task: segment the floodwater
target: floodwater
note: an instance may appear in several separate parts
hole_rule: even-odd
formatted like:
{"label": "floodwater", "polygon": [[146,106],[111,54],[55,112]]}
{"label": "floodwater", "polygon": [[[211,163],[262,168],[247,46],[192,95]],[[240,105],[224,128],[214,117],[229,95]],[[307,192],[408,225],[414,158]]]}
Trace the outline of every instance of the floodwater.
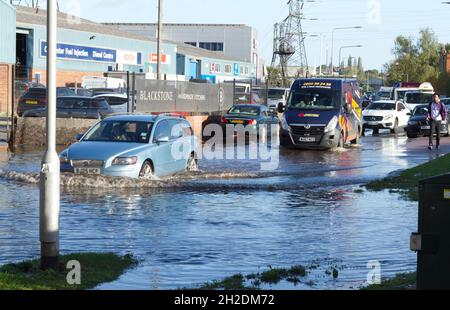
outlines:
{"label": "floodwater", "polygon": [[[368,262],[379,261],[382,277],[388,277],[400,272],[415,270],[416,255],[409,251],[409,235],[417,229],[417,204],[388,193],[354,192],[360,184],[429,160],[433,156],[402,136],[382,136],[376,137],[364,137],[361,146],[330,152],[279,150],[279,167],[273,171],[262,171],[259,160],[203,160],[200,164],[200,171],[164,179],[142,181],[102,178],[93,179],[62,175],[61,214],[61,252],[111,251],[122,254],[133,253],[141,263],[113,283],[102,284],[98,289],[163,289],[192,288],[199,284],[239,273],[248,274],[266,270],[268,266],[277,267],[316,264],[318,268],[310,271],[306,280],[294,287],[285,282],[263,288],[312,289],[333,289],[356,288],[365,284],[369,271]],[[39,253],[38,223],[39,193],[37,185],[41,152],[30,151],[17,154],[0,163],[0,264],[37,257]],[[339,276],[336,280],[327,272],[332,268],[339,269]]]}

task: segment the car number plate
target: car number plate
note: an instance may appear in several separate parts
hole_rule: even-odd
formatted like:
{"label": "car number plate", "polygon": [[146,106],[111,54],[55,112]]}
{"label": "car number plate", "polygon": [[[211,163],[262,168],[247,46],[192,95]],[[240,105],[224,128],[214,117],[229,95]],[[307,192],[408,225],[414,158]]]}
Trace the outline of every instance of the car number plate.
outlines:
{"label": "car number plate", "polygon": [[299,140],[301,142],[315,142],[316,140],[316,138],[314,137],[300,137]]}
{"label": "car number plate", "polygon": [[236,124],[244,124],[244,121],[242,120],[231,120],[231,123]]}
{"label": "car number plate", "polygon": [[379,124],[376,122],[368,122],[368,125],[375,126]]}
{"label": "car number plate", "polygon": [[98,168],[75,168],[74,170],[75,174],[83,174],[96,175],[100,174],[100,169]]}
{"label": "car number plate", "polygon": [[428,130],[432,128],[429,126],[421,126],[422,131],[423,130]]}
{"label": "car number plate", "polygon": [[24,102],[27,104],[32,105],[36,105],[39,103],[35,100],[28,100]]}

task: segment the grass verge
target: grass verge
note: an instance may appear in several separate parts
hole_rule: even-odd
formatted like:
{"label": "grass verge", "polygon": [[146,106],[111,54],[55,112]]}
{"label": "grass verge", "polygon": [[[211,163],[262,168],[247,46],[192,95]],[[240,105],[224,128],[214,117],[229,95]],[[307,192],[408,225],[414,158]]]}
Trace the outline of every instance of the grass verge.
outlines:
{"label": "grass verge", "polygon": [[450,172],[450,153],[437,159],[413,168],[405,170],[396,176],[383,178],[384,179],[371,182],[365,185],[368,190],[375,191],[380,191],[388,189],[392,192],[399,193],[406,198],[413,201],[418,201],[418,184],[420,180],[440,175],[445,174]]}
{"label": "grass verge", "polygon": [[394,278],[382,281],[382,283],[378,285],[372,285],[362,288],[362,290],[408,290],[415,289],[416,285],[416,273],[407,273],[403,274],[399,274],[395,277]]}
{"label": "grass verge", "polygon": [[[38,259],[14,264],[10,264],[0,267],[0,290],[78,290],[94,288],[100,284],[113,281],[123,274],[126,269],[137,265],[137,261],[131,255],[119,256],[113,253],[84,253],[80,254],[72,254],[60,256],[59,271],[49,270],[44,271],[39,269],[40,263]],[[77,260],[81,266],[81,285],[70,285],[67,281],[67,275],[72,270],[66,268],[68,261]]]}
{"label": "grass verge", "polygon": [[[261,284],[277,284],[283,280],[285,280],[296,285],[301,282],[301,278],[305,277],[307,273],[306,268],[300,265],[289,268],[269,268],[268,270],[261,273],[247,275],[237,274],[219,281],[219,280],[208,282],[197,288],[201,290],[259,290]],[[246,284],[250,282],[250,285]]]}

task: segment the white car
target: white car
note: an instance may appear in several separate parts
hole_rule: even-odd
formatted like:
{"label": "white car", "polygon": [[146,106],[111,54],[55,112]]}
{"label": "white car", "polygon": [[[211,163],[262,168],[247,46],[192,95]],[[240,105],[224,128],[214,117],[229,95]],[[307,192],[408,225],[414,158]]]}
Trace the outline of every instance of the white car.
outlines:
{"label": "white car", "polygon": [[285,106],[289,95],[290,89],[282,88],[269,88],[267,91],[267,106],[271,109],[277,109],[280,102],[281,103]]}
{"label": "white car", "polygon": [[392,133],[397,133],[398,128],[407,126],[409,118],[411,114],[410,110],[406,107],[404,103],[400,102],[396,102],[392,100],[386,100],[384,101],[377,101],[370,104],[363,112],[363,125],[364,129],[372,129],[375,135],[378,133],[380,129],[390,129]]}

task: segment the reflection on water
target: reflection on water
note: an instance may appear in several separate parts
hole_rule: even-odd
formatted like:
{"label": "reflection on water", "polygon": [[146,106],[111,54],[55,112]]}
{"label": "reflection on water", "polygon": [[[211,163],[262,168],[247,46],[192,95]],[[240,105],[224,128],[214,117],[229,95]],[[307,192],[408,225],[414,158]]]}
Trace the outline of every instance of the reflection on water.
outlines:
{"label": "reflection on water", "polygon": [[[131,270],[115,283],[101,285],[100,289],[174,289],[225,277],[237,273],[247,274],[267,269],[268,265],[282,267],[316,262],[323,267],[311,272],[311,280],[317,284],[312,288],[346,288],[363,284],[369,271],[366,266],[368,261],[377,259],[381,263],[383,277],[414,269],[416,256],[409,249],[409,234],[417,228],[417,204],[403,201],[386,193],[354,193],[357,184],[424,160],[424,155],[405,156],[406,142],[400,138],[388,143],[384,137],[372,138],[365,148],[357,147],[337,152],[297,152],[280,150],[280,168],[272,172],[260,171],[258,162],[242,160],[227,162],[218,160],[202,161],[199,172],[157,180],[136,180],[62,175],[61,218],[61,249],[63,253],[82,251],[112,251],[120,253],[132,252],[143,262],[135,269]],[[39,256],[38,221],[38,177],[40,154],[26,153],[14,155],[8,162],[0,162],[0,264]],[[323,270],[331,265],[341,267],[338,279],[333,279]],[[271,288],[287,288],[285,283]]]}

